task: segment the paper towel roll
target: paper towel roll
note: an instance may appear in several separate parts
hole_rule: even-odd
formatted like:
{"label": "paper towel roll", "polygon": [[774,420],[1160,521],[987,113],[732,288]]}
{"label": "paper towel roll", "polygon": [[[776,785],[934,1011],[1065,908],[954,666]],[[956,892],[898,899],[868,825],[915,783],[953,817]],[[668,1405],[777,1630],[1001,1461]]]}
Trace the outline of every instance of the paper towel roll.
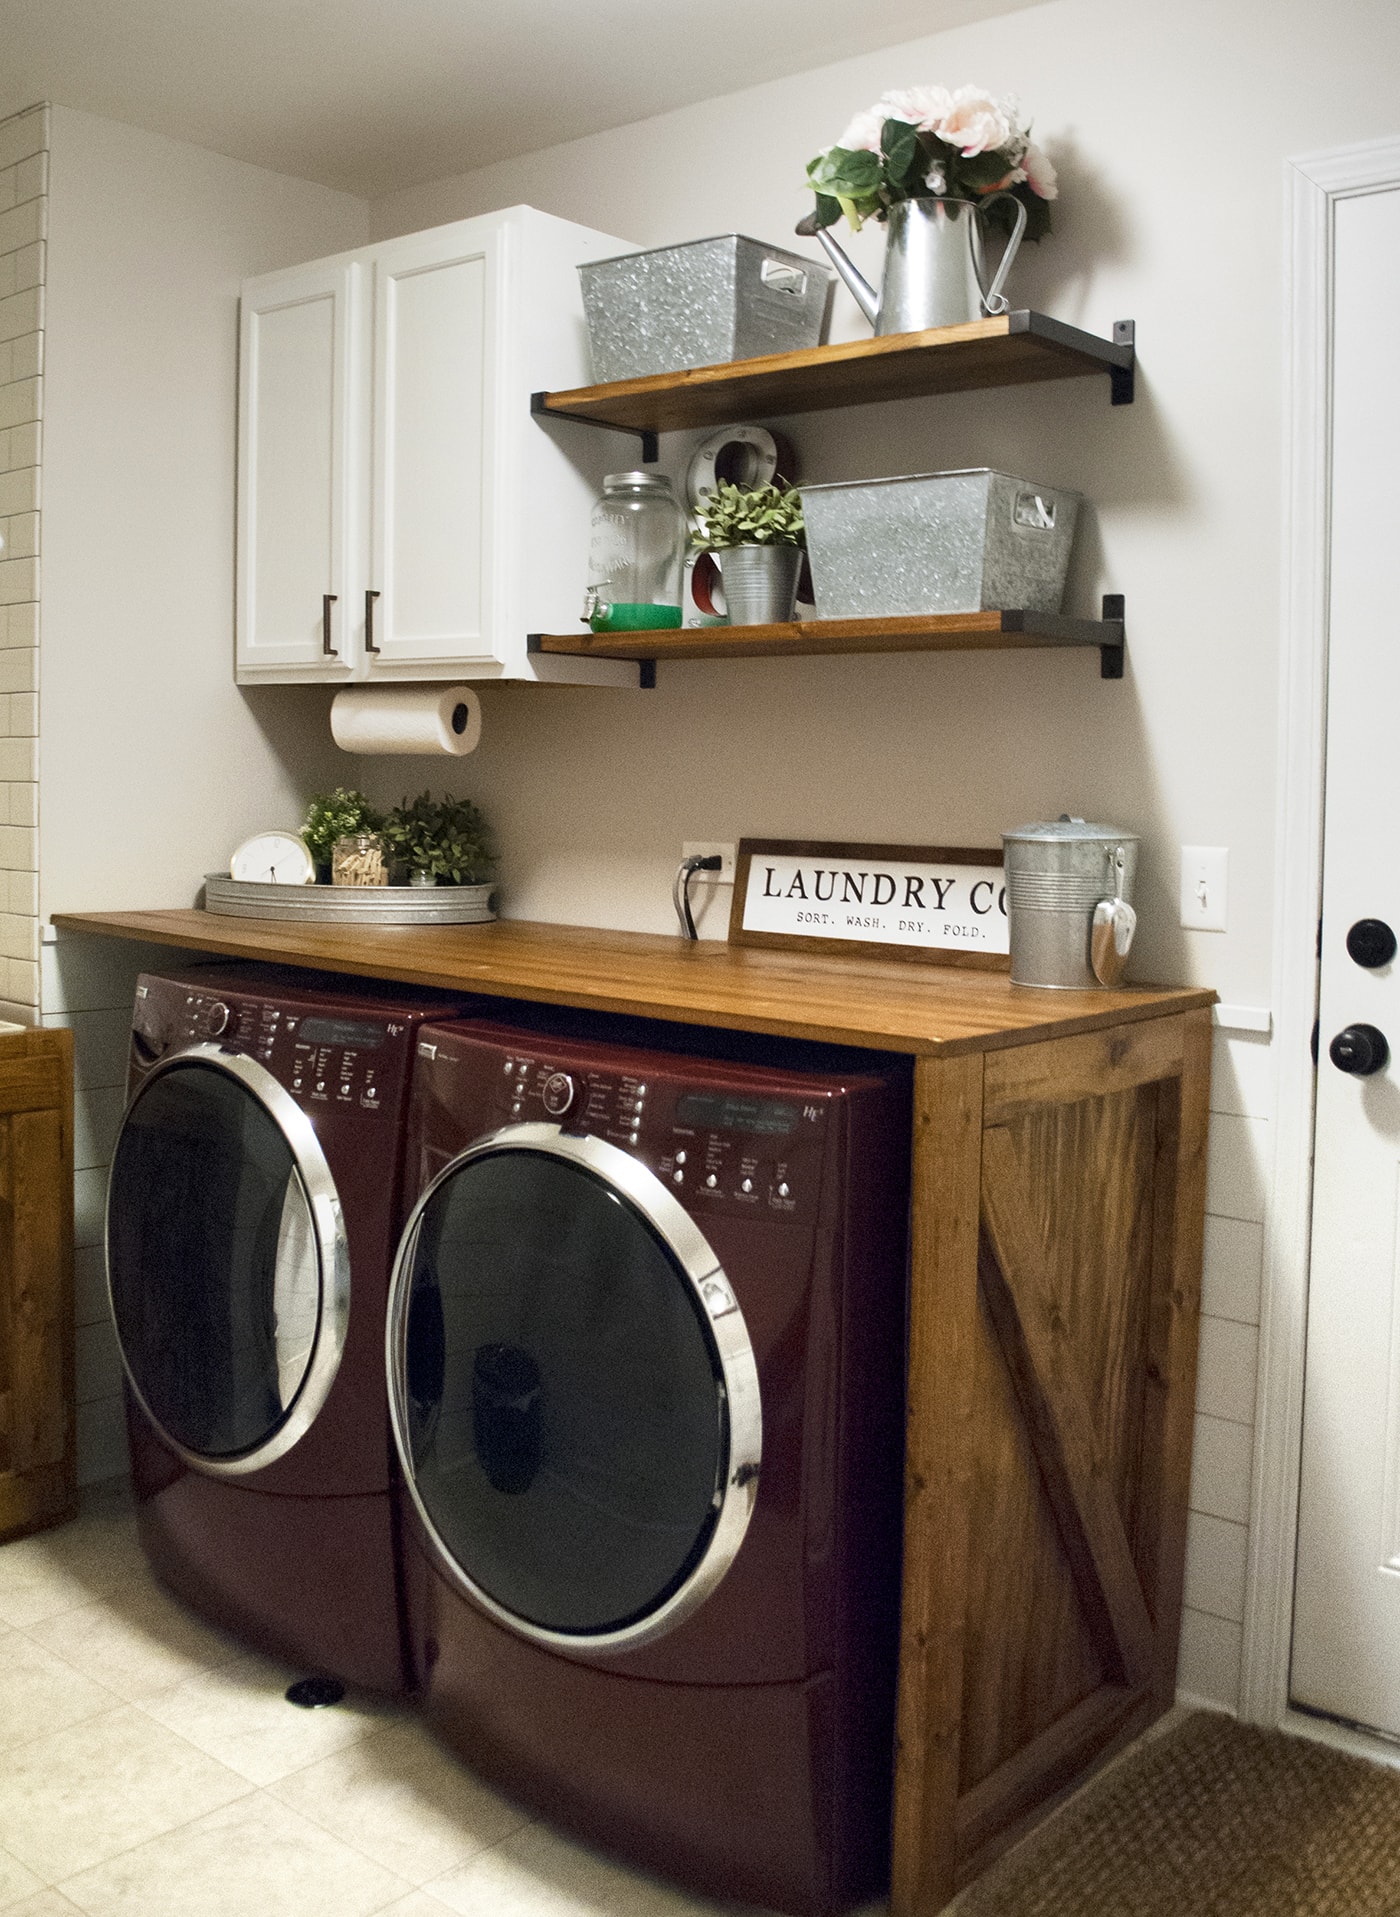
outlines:
{"label": "paper towel roll", "polygon": [[479,697],[469,686],[399,685],[347,688],[335,694],[331,709],[331,730],[340,749],[356,754],[443,754],[460,757],[476,749],[482,729]]}

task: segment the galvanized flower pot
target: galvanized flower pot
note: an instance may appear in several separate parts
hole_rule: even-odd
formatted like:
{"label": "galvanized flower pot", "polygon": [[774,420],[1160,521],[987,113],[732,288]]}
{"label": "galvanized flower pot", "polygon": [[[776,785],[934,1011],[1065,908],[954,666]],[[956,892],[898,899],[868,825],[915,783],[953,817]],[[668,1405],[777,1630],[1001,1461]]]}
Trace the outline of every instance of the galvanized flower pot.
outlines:
{"label": "galvanized flower pot", "polygon": [[792,620],[803,555],[800,549],[787,545],[753,545],[720,550],[714,555],[719,565],[730,625],[736,626],[784,623]]}

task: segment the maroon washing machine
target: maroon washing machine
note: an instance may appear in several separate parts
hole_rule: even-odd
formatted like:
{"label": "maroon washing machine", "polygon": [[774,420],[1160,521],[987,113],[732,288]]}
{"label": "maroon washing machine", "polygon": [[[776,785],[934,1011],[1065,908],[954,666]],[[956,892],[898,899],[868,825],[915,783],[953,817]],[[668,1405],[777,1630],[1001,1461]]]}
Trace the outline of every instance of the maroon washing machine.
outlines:
{"label": "maroon washing machine", "polygon": [[388,1345],[391,1413],[411,1509],[404,1551],[411,1626],[426,1709],[437,1733],[507,1791],[592,1840],[699,1889],[813,1917],[879,1893],[887,1882],[899,1575],[909,1102],[900,1062],[861,1055],[856,1069],[801,1070],[461,1023],[419,1034],[407,1164],[422,1186],[394,1266]]}
{"label": "maroon washing machine", "polygon": [[387,1283],[402,1210],[402,1147],[414,1040],[424,1019],[460,1007],[460,1000],[255,966],[197,967],[184,976],[142,976],[136,989],[127,1110],[114,1152],[107,1212],[108,1281],[126,1379],[133,1476],[142,1544],[162,1580],[198,1611],[245,1640],[308,1669],[389,1693],[407,1680],[383,1356]]}

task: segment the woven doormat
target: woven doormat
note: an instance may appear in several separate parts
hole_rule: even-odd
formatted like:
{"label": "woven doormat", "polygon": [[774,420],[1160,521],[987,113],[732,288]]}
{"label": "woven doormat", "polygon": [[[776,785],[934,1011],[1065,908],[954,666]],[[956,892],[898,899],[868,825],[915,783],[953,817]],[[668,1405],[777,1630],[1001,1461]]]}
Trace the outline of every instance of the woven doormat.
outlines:
{"label": "woven doormat", "polygon": [[1226,1717],[1200,1713],[1132,1753],[965,1891],[956,1904],[957,1917],[1400,1917],[1400,1774],[1311,1742],[1239,1725]]}

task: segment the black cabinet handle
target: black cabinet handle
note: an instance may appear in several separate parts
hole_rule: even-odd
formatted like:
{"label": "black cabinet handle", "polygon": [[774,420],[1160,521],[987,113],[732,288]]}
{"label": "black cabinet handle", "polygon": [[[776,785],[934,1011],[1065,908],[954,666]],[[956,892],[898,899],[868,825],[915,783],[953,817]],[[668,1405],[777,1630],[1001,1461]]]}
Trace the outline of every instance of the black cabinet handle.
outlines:
{"label": "black cabinet handle", "polygon": [[322,625],[322,636],[323,654],[335,657],[336,649],[331,640],[331,608],[337,599],[337,595],[332,593],[324,593],[323,598]]}
{"label": "black cabinet handle", "polygon": [[381,650],[373,641],[373,630],[374,602],[382,595],[377,591],[368,588],[365,593],[365,649],[368,654],[378,654]]}
{"label": "black cabinet handle", "polygon": [[1363,1022],[1345,1028],[1333,1038],[1329,1047],[1329,1058],[1338,1069],[1355,1076],[1371,1076],[1383,1070],[1389,1062],[1390,1053],[1387,1038],[1377,1027]]}

